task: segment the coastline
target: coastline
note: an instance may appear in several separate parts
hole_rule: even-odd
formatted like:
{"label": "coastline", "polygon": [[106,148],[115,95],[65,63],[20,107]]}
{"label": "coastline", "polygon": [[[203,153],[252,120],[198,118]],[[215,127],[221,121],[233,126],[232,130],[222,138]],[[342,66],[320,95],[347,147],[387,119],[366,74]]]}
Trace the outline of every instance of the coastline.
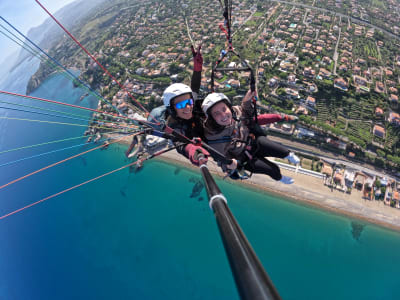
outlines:
{"label": "coastline", "polygon": [[[331,192],[329,188],[323,185],[322,180],[313,178],[311,183],[309,176],[295,173],[287,170],[281,169],[283,175],[294,177],[295,183],[288,185],[278,182],[265,175],[253,174],[252,178],[242,181],[234,181],[230,179],[225,179],[231,182],[239,184],[245,187],[251,188],[263,193],[273,194],[291,201],[338,214],[368,222],[391,230],[400,231],[400,211],[394,208],[386,206],[382,202],[363,200],[360,192],[360,202],[350,198],[356,198],[359,194],[349,195],[336,191]],[[198,168],[192,165],[183,158],[177,152],[168,152],[158,157],[161,160],[178,164],[195,170]],[[208,165],[210,172],[223,179],[224,174],[214,162],[209,160]],[[340,194],[344,196],[339,199]]]}
{"label": "coastline", "polygon": [[[282,174],[291,177],[295,180],[294,184],[288,185],[276,181],[265,175],[253,174],[251,178],[243,181],[239,180],[235,181],[228,178],[226,180],[232,183],[239,184],[245,187],[253,189],[263,193],[273,194],[294,202],[340,215],[360,220],[389,229],[400,232],[400,210],[384,205],[382,201],[376,201],[364,200],[360,191],[354,189],[350,195],[336,190],[332,190],[323,184],[323,180],[300,174],[287,170],[281,169]],[[199,169],[175,151],[170,151],[155,158],[168,163],[177,164],[193,170]],[[213,175],[223,178],[225,175],[213,160],[209,158],[208,167]],[[118,142],[120,144],[129,145],[131,141],[127,138]]]}

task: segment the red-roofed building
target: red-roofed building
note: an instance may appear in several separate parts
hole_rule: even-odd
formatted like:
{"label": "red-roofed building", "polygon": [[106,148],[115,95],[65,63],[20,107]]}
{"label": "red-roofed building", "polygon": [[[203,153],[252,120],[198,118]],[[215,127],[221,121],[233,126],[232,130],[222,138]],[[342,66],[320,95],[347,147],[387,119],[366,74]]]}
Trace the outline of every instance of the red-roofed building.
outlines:
{"label": "red-roofed building", "polygon": [[383,108],[377,107],[376,108],[375,112],[376,116],[382,116],[384,113],[385,112],[381,109]]}
{"label": "red-roofed building", "polygon": [[349,157],[353,158],[357,155],[353,152],[349,152],[348,155]]}
{"label": "red-roofed building", "polygon": [[397,94],[398,92],[397,88],[393,87],[390,87],[389,90],[391,93]]}
{"label": "red-roofed building", "polygon": [[393,124],[400,126],[400,115],[397,113],[393,112],[392,111],[389,115],[388,121]]}
{"label": "red-roofed building", "polygon": [[387,77],[388,76],[392,76],[393,75],[393,71],[387,68],[385,71]]}
{"label": "red-roofed building", "polygon": [[332,73],[327,70],[324,68],[320,68],[319,72],[319,76],[323,77],[321,78],[329,79],[332,74]]}
{"label": "red-roofed building", "polygon": [[339,78],[335,79],[334,83],[334,87],[335,87],[344,91],[347,91],[348,89],[348,83],[342,78]]}
{"label": "red-roofed building", "polygon": [[310,67],[306,67],[305,69],[304,67],[303,75],[307,77],[312,78],[315,76],[315,70],[314,70]]}
{"label": "red-roofed building", "polygon": [[375,125],[373,129],[373,134],[376,136],[383,138],[385,137],[385,130],[382,126],[376,125]]}
{"label": "red-roofed building", "polygon": [[382,82],[378,81],[376,81],[376,84],[375,91],[379,93],[383,93],[384,91],[384,86]]}
{"label": "red-roofed building", "polygon": [[315,107],[316,103],[316,99],[314,97],[308,96],[306,100],[306,104],[310,106]]}
{"label": "red-roofed building", "polygon": [[398,191],[394,191],[393,194],[392,200],[395,202],[395,206],[396,208],[400,208],[400,193]]}
{"label": "red-roofed building", "polygon": [[396,103],[398,103],[398,99],[399,100],[397,95],[393,94],[391,94],[390,97],[390,101]]}

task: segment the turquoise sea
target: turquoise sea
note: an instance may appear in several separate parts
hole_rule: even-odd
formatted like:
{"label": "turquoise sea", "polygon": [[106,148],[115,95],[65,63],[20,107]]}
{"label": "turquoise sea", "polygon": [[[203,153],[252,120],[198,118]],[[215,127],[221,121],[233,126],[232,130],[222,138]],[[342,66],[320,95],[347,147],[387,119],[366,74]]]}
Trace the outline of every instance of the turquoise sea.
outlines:
{"label": "turquoise sea", "polygon": [[[239,299],[213,214],[209,209],[204,188],[198,195],[195,188],[201,184],[201,175],[197,172],[156,160],[146,162],[142,171],[135,173],[126,169],[39,204],[0,221],[0,299],[228,299]],[[377,226],[295,203],[278,197],[246,189],[217,179],[221,189],[228,199],[230,207],[277,288],[284,299],[400,299],[399,279],[400,269],[400,234]],[[0,213],[1,215],[129,163],[124,156],[125,146],[114,145],[104,151],[98,150],[45,171],[0,190]],[[86,127],[78,127],[0,119],[0,151],[32,144],[81,135]],[[79,103],[79,97],[85,92],[73,88],[71,82],[60,75],[55,75],[40,86],[32,95],[96,108],[97,101],[91,97]],[[0,168],[0,185],[59,160],[95,146],[86,145]],[[0,154],[0,164],[31,155],[83,143],[84,139]],[[55,118],[0,109],[0,116],[47,120],[57,120]],[[24,93],[24,80],[9,79],[3,90]],[[10,100],[56,109],[60,107],[1,96],[0,101]],[[11,75],[20,79],[25,67]],[[72,123],[85,123],[71,120],[61,120]],[[81,113],[69,108],[68,112]]]}

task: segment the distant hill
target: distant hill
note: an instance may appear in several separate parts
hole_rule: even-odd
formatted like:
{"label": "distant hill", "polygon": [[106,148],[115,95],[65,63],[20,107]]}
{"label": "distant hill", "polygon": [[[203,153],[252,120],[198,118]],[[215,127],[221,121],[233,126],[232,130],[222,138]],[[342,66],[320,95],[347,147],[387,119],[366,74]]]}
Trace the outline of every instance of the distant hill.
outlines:
{"label": "distant hill", "polygon": [[[54,15],[60,22],[64,26],[70,30],[73,30],[85,17],[89,15],[94,8],[107,0],[94,0],[88,1],[82,0],[78,0],[65,6],[56,12]],[[40,25],[29,30],[27,36],[30,39],[37,44],[43,49],[48,49],[63,35],[63,30],[56,24],[54,20],[49,17]],[[29,53],[22,49],[15,64],[18,64],[31,55]]]}

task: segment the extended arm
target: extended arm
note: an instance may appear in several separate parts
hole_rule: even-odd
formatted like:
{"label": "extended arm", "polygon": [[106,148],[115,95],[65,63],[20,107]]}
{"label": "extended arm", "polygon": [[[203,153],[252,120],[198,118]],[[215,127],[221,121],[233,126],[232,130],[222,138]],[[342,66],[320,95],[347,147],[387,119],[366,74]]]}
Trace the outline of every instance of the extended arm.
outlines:
{"label": "extended arm", "polygon": [[198,94],[200,90],[201,82],[201,75],[203,62],[203,58],[201,52],[201,44],[195,52],[195,50],[193,46],[191,46],[192,53],[193,57],[194,68],[193,69],[193,74],[191,80],[191,88],[194,93]]}

